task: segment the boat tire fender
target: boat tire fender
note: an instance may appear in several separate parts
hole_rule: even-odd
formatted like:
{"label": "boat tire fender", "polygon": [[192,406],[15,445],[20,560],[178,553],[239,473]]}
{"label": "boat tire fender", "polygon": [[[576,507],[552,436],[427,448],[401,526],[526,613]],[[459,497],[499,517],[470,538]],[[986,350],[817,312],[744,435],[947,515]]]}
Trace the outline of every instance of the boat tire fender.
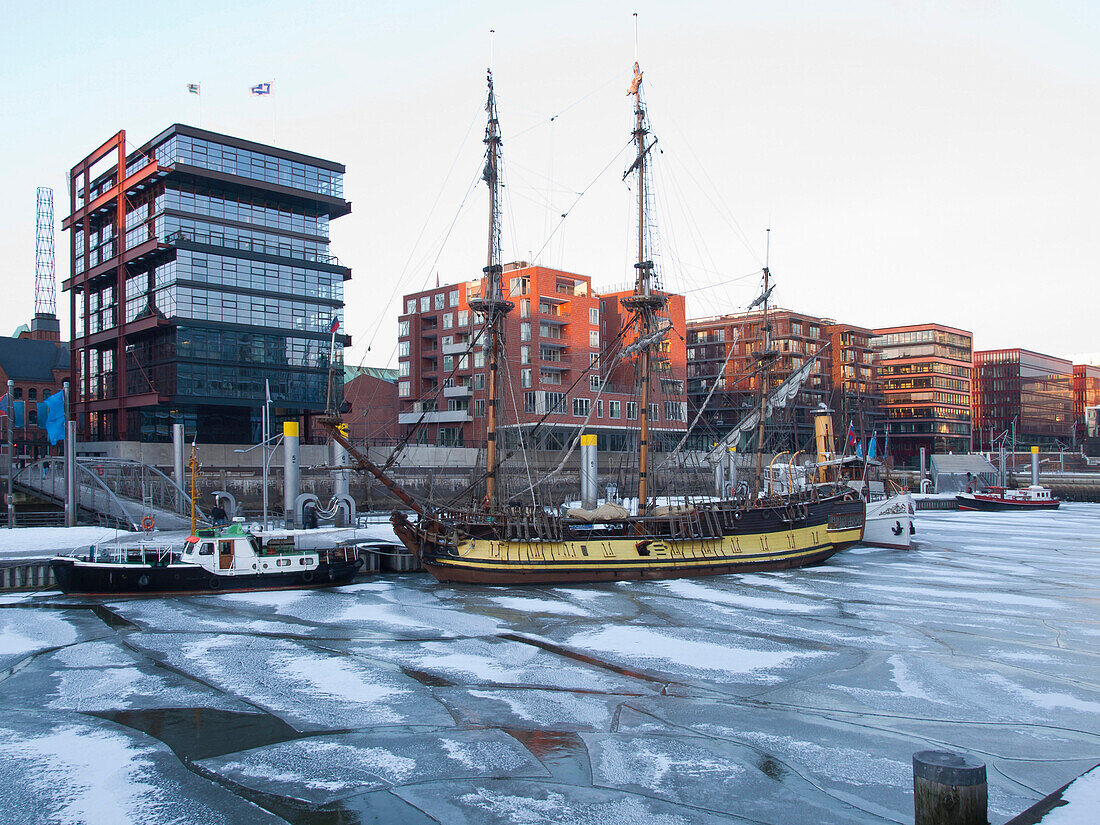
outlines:
{"label": "boat tire fender", "polygon": [[215,576],[209,580],[208,585],[211,590],[216,590],[220,588],[221,584],[220,579]]}
{"label": "boat tire fender", "polygon": [[307,583],[312,583],[314,579],[314,574],[312,570],[307,570],[302,573],[302,578],[303,582]]}

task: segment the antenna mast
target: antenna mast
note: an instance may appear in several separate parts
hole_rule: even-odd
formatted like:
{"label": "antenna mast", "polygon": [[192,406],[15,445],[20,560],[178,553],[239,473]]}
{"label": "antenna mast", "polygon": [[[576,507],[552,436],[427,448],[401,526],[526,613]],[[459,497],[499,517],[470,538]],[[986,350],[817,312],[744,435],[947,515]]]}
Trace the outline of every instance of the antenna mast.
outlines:
{"label": "antenna mast", "polygon": [[497,500],[497,446],[496,441],[501,388],[499,377],[499,365],[503,342],[503,319],[515,304],[504,299],[502,286],[500,181],[501,141],[491,65],[487,71],[488,96],[486,106],[488,118],[484,142],[487,146],[483,176],[489,190],[489,225],[483,296],[469,302],[472,309],[485,319],[488,333],[488,400],[486,422],[487,456],[486,493],[484,503],[486,509],[493,509]]}

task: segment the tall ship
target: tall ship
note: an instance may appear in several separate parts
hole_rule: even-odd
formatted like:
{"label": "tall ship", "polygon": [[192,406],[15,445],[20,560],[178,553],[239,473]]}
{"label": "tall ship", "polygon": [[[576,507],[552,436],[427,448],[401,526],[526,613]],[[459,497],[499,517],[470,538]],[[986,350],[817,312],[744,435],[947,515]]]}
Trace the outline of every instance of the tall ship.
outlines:
{"label": "tall ship", "polygon": [[[634,340],[622,350],[634,363],[637,404],[636,502],[607,503],[595,509],[566,511],[505,494],[500,483],[507,455],[500,452],[504,320],[515,305],[504,297],[500,230],[501,140],[491,68],[488,73],[485,179],[489,192],[488,249],[481,296],[469,303],[482,321],[487,371],[487,392],[485,469],[469,505],[433,506],[414,499],[344,437],[336,415],[321,420],[363,468],[386,485],[411,512],[396,511],[391,518],[396,535],[438,581],[483,584],[544,584],[675,578],[804,567],[822,562],[863,537],[865,502],[843,485],[818,485],[774,495],[770,486],[762,489],[759,457],[755,484],[724,497],[670,497],[658,502],[651,486],[650,400],[654,354],[671,329],[662,317],[668,298],[655,284],[655,266],[647,247],[647,175],[654,145],[643,100],[643,76],[637,62],[628,95],[633,99],[635,156],[624,178],[634,174],[637,185],[637,249],[633,292],[620,300],[629,313]],[[762,375],[758,427],[762,435],[769,402],[766,379],[778,354],[771,351],[768,320],[769,270],[764,266],[764,348],[757,355]]]}

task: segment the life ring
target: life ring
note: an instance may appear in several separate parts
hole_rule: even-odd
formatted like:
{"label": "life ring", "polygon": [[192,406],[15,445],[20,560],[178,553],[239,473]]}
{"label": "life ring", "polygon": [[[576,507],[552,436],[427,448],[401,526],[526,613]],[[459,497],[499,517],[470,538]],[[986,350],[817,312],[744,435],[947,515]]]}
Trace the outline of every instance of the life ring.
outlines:
{"label": "life ring", "polygon": [[148,515],[143,517],[140,523],[141,528],[146,532],[151,532],[155,527],[155,519],[150,515]]}
{"label": "life ring", "polygon": [[302,581],[308,584],[314,581],[314,574],[312,570],[307,570],[302,573]]}

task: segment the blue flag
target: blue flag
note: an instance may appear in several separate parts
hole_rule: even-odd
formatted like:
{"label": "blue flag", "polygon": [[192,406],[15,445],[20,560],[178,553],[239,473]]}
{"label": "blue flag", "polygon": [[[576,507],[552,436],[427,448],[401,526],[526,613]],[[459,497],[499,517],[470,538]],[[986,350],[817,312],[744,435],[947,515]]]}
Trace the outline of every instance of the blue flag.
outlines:
{"label": "blue flag", "polygon": [[876,434],[873,434],[868,446],[868,458],[872,460],[876,458]]}
{"label": "blue flag", "polygon": [[19,400],[14,402],[13,406],[12,423],[12,427],[21,428],[25,427],[25,406],[23,401]]}
{"label": "blue flag", "polygon": [[45,429],[51,445],[55,445],[65,439],[65,429],[66,421],[65,412],[64,391],[62,390],[48,397],[37,405],[38,425]]}
{"label": "blue flag", "polygon": [[856,449],[855,454],[857,458],[862,459],[863,457],[863,443],[861,438],[856,445]]}

